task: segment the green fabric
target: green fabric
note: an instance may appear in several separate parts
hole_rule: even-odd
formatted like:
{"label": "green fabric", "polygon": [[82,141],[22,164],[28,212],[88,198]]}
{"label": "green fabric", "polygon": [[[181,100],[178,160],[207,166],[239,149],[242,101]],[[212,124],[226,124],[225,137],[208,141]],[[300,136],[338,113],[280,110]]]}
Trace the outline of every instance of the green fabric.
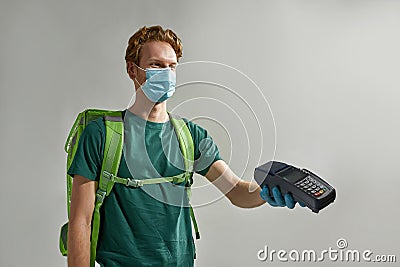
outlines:
{"label": "green fabric", "polygon": [[[116,183],[110,194],[105,200],[102,209],[102,223],[97,252],[97,261],[106,267],[119,266],[193,266],[195,249],[192,234],[190,214],[187,198],[187,193],[184,186],[173,186],[169,183],[164,184],[150,185],[134,189]],[[171,122],[161,123],[147,122],[127,111],[124,122],[125,132],[125,143],[118,176],[138,179],[174,176],[182,173],[183,163],[178,141],[173,128]],[[103,119],[97,119],[88,125],[82,135],[75,158],[68,172],[72,175],[78,174],[93,180],[98,180],[104,148],[105,128]],[[193,137],[195,149],[195,160],[194,171],[204,176],[213,162],[220,159],[218,150],[206,130],[191,122],[186,122]]]}

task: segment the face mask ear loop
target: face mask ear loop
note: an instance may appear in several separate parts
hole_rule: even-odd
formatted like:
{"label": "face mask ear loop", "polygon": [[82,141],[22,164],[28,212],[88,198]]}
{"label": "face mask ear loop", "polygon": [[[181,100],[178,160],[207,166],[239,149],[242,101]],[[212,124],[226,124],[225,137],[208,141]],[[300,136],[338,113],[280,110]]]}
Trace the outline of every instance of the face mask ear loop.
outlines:
{"label": "face mask ear loop", "polygon": [[[140,67],[134,62],[133,63],[134,65],[141,70],[145,72],[146,72],[146,70]],[[134,78],[137,83],[139,84],[139,88],[141,89],[143,84],[141,84],[137,81],[136,77]]]}
{"label": "face mask ear loop", "polygon": [[137,81],[136,76],[134,79],[140,86],[141,88],[141,84]]}
{"label": "face mask ear loop", "polygon": [[140,67],[135,63],[133,62],[134,65],[141,70],[145,72],[146,72],[146,70]]}

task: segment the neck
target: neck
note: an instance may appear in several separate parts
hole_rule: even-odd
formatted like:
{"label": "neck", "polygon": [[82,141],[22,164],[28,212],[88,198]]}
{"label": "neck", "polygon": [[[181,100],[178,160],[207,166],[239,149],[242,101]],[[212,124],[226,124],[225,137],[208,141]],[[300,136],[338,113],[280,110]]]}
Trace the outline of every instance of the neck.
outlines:
{"label": "neck", "polygon": [[166,111],[166,102],[156,103],[152,102],[149,100],[147,98],[140,90],[137,90],[136,99],[134,103],[128,110],[134,114],[146,120],[153,122],[162,123],[168,121],[169,119],[168,115]]}

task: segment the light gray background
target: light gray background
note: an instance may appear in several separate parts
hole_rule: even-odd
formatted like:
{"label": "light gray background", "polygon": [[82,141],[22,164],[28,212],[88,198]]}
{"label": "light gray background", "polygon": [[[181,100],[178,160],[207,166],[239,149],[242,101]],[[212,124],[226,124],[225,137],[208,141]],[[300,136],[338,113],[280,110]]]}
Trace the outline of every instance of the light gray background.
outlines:
{"label": "light gray background", "polygon": [[[58,230],[66,219],[65,196],[65,154],[62,147],[76,114],[88,107],[114,109],[124,109],[132,95],[132,85],[126,74],[123,57],[128,37],[141,26],[159,24],[174,29],[184,42],[184,62],[203,60],[219,62],[239,69],[253,79],[269,102],[276,122],[277,142],[275,158],[314,170],[333,184],[339,193],[335,203],[316,215],[305,209],[289,210],[264,206],[247,210],[235,208],[226,199],[195,209],[203,239],[197,241],[197,266],[263,266],[271,263],[258,261],[256,253],[266,245],[271,249],[299,250],[336,248],[337,238],[346,238],[350,249],[371,250],[376,254],[396,254],[399,259],[399,208],[398,204],[400,133],[399,81],[400,43],[400,1],[371,1],[112,1],[6,1],[2,0],[0,11],[1,47],[0,51],[1,121],[0,266],[65,266],[65,260],[58,252]],[[220,146],[221,153],[237,173],[243,171],[243,161],[250,157],[243,178],[249,179],[255,166],[274,157],[274,137],[270,114],[255,106],[260,97],[250,85],[248,93],[242,88],[236,90],[256,109],[257,116],[266,122],[261,126],[265,147],[259,156],[257,148],[260,140],[250,135],[261,131],[248,127],[250,151],[242,150],[243,143],[226,142],[226,131],[207,120],[197,121],[207,127]],[[227,111],[222,117],[218,109],[197,103],[180,109],[179,114],[193,116],[206,110],[217,119],[235,117]],[[246,121],[253,119],[245,109],[221,96],[221,91],[204,91],[208,96],[228,104]],[[237,76],[225,70],[215,74],[212,68],[200,68],[186,75],[207,74],[220,79],[221,85]],[[176,100],[171,99],[170,109],[198,90],[177,90]],[[201,201],[216,193],[216,189],[209,188],[194,196],[194,200]],[[233,140],[242,138],[243,130],[238,124],[237,132],[225,124]],[[307,266],[307,263],[292,263],[293,266]],[[321,265],[347,265],[327,262]],[[195,183],[205,183],[200,176]]]}

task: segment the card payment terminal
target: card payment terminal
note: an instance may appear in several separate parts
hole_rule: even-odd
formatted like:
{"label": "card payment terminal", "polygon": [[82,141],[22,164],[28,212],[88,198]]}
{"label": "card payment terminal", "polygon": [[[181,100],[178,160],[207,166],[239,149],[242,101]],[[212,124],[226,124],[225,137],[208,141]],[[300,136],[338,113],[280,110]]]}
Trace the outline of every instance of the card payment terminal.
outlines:
{"label": "card payment terminal", "polygon": [[334,188],[320,177],[308,170],[304,169],[300,169],[284,163],[275,161],[270,161],[256,168],[254,173],[254,177],[257,183],[262,187],[266,184],[270,189],[277,185],[283,194],[290,192],[293,196],[294,200],[303,203],[314,212],[317,213],[335,200],[336,192]]}

